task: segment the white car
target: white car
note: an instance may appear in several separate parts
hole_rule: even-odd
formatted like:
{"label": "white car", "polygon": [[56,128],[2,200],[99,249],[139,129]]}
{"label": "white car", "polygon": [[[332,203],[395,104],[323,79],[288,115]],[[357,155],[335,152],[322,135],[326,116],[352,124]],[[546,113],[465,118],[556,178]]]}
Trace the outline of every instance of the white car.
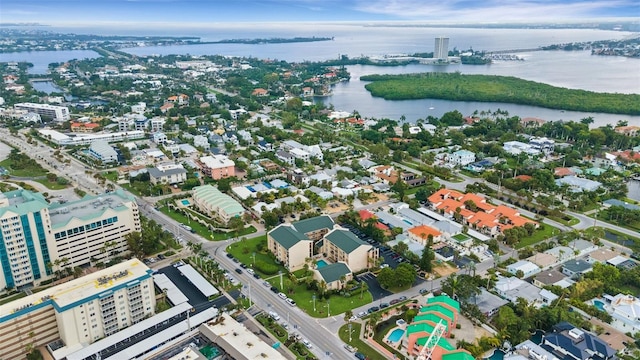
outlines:
{"label": "white car", "polygon": [[278,292],[278,295],[281,299],[286,300],[287,298],[287,297],[284,293],[280,292],[279,294]]}
{"label": "white car", "polygon": [[303,339],[302,342],[307,348],[311,349],[312,347],[311,343],[306,339]]}
{"label": "white car", "polygon": [[269,315],[273,320],[277,321],[280,320],[280,316],[276,313],[272,311],[270,313],[269,311]]}
{"label": "white car", "polygon": [[246,270],[248,273],[253,275],[254,274],[254,270],[250,268],[247,268]]}
{"label": "white car", "polygon": [[290,298],[286,298],[285,302],[286,301],[290,306],[296,306],[296,304],[294,300]]}

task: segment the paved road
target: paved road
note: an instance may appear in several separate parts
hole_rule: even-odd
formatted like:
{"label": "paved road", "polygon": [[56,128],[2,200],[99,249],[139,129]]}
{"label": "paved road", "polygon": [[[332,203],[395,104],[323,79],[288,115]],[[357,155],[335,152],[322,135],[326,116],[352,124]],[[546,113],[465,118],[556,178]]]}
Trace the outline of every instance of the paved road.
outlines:
{"label": "paved road", "polygon": [[[337,337],[337,331],[345,322],[341,313],[325,319],[314,319],[302,312],[299,308],[290,306],[262,284],[262,280],[257,280],[244,271],[241,275],[235,275],[241,282],[251,288],[251,296],[256,305],[266,311],[274,311],[289,322],[290,329],[292,329],[311,341],[314,347],[311,351],[320,358],[347,359],[353,356],[344,349]],[[48,170],[63,175],[70,176],[77,186],[95,193],[100,193],[104,190],[96,181],[85,174],[85,165],[72,157],[70,164],[64,166],[51,156],[48,147],[44,147],[29,145],[21,138],[9,137],[7,129],[0,129],[0,135],[4,135],[4,139],[15,146],[30,154]],[[208,252],[222,267],[231,272],[236,268],[236,264],[226,257],[223,250],[230,241],[210,242],[196,234],[183,231],[181,235],[185,240],[203,244],[203,250]],[[154,220],[169,230],[177,228],[176,222],[165,215],[155,210],[149,199],[137,198],[140,212],[147,217]],[[388,302],[400,296],[417,297],[421,288],[429,290],[438,290],[443,279],[441,278],[426,283],[419,287],[413,287],[401,293],[379,298],[379,302]],[[476,179],[460,175],[462,182],[451,182],[436,178],[437,181],[452,189],[464,190],[468,184],[475,183]],[[569,214],[579,219],[580,223],[573,227],[577,229],[585,228],[593,220],[583,215],[569,212]],[[476,273],[481,274],[495,266],[493,260],[489,260],[476,265]],[[628,235],[632,231],[599,221],[598,226],[618,230]],[[373,305],[369,304],[353,310],[354,314],[365,310]],[[551,225],[557,224],[560,229],[570,229],[566,226],[550,221],[544,221]],[[502,256],[501,261],[512,254],[508,253]],[[254,235],[262,235],[265,231],[260,231]],[[406,166],[398,165],[400,167],[410,171]],[[518,209],[524,214],[529,213],[522,209]],[[491,187],[497,188],[497,186],[487,183]],[[379,207],[379,203],[370,207]],[[457,272],[466,271],[461,269]]]}

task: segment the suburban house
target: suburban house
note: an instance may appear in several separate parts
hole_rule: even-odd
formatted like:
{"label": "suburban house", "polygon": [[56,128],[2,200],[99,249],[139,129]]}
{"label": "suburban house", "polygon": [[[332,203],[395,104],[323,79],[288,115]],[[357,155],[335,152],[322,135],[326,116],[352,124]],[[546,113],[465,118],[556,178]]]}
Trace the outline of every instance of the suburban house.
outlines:
{"label": "suburban house", "polygon": [[577,278],[586,273],[592,271],[592,264],[580,259],[573,260],[567,261],[563,264],[562,269],[562,273],[569,277],[573,278]]}
{"label": "suburban house", "polygon": [[442,233],[436,229],[432,227],[425,225],[421,225],[419,226],[413,227],[408,230],[408,234],[409,238],[416,241],[425,246],[428,244],[428,240],[430,235],[432,238],[432,243],[442,242]]}
{"label": "suburban house", "polygon": [[564,355],[564,359],[587,360],[612,360],[617,358],[616,351],[596,335],[586,331],[566,322],[562,322],[555,325],[552,332],[546,334],[543,338],[543,345],[549,347],[560,354]]}
{"label": "suburban house", "polygon": [[475,163],[476,159],[475,153],[467,150],[460,150],[448,155],[447,159],[448,163],[454,166],[464,166],[468,164]]}
{"label": "suburban house", "polygon": [[521,260],[517,262],[506,267],[507,271],[512,274],[516,276],[519,271],[523,274],[522,278],[527,278],[536,274],[542,270],[537,265],[529,261],[525,260]]}
{"label": "suburban house", "polygon": [[629,332],[633,334],[640,332],[640,299],[631,295],[623,294],[619,294],[614,297],[605,296],[607,303],[605,306],[605,310],[613,317],[612,326],[623,332]]}

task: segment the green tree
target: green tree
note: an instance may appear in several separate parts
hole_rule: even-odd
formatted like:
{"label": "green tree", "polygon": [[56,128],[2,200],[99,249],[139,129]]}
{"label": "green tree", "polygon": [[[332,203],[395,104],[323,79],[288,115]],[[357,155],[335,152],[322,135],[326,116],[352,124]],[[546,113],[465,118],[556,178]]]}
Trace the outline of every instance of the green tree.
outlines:
{"label": "green tree", "polygon": [[433,269],[433,267],[432,262],[434,258],[434,254],[431,248],[430,242],[428,242],[428,243],[423,249],[420,260],[419,265],[420,269],[426,272],[430,273]]}

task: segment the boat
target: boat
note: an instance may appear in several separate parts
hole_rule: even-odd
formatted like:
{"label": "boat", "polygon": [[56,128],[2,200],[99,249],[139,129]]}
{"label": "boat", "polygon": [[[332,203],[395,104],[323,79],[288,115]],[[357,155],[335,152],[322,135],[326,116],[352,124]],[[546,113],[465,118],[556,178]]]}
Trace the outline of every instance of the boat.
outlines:
{"label": "boat", "polygon": [[431,106],[427,109],[432,110],[436,109],[434,108],[436,107]]}

